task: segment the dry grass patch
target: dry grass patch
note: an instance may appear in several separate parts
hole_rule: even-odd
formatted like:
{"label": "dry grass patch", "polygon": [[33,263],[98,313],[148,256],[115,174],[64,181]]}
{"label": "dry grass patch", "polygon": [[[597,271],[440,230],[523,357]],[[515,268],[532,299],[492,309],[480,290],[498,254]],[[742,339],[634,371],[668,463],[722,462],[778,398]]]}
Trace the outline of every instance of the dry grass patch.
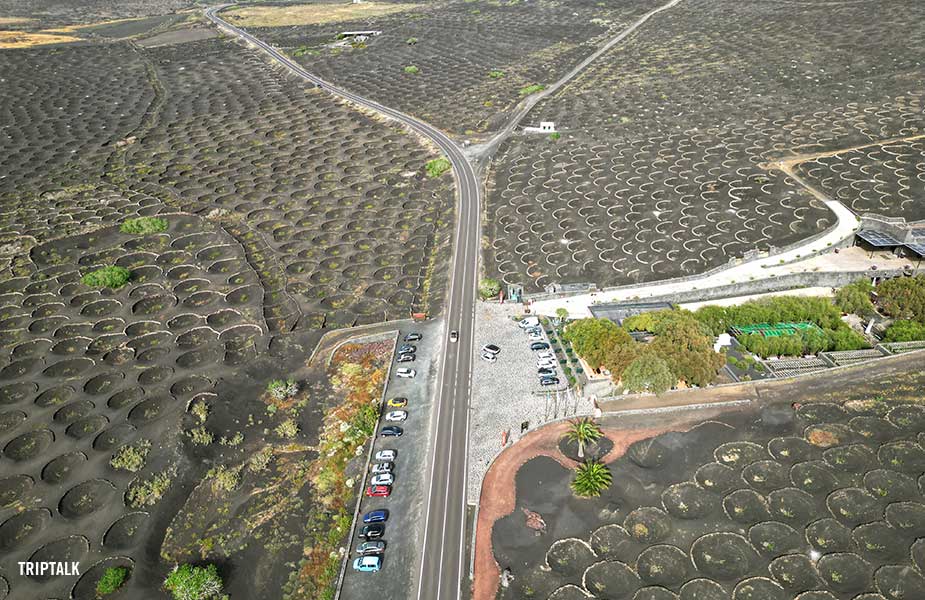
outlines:
{"label": "dry grass patch", "polygon": [[232,10],[227,13],[229,20],[238,25],[256,27],[271,27],[295,25],[308,25],[349,21],[364,18],[375,17],[410,10],[418,7],[418,5],[409,3],[385,4],[365,2],[358,4],[317,4],[293,6],[256,6]]}
{"label": "dry grass patch", "polygon": [[25,18],[19,17],[4,17],[0,16],[0,26],[21,25],[34,21],[34,19]]}
{"label": "dry grass patch", "polygon": [[73,36],[43,33],[32,33],[13,31],[0,31],[0,48],[4,49],[19,48],[25,48],[35,46],[80,41],[79,38]]}

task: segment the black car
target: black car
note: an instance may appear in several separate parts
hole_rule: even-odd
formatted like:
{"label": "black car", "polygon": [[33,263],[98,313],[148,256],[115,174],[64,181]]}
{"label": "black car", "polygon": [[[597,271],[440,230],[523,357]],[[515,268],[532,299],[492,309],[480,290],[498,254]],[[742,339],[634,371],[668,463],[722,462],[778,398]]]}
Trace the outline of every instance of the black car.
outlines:
{"label": "black car", "polygon": [[546,367],[542,367],[537,369],[538,375],[545,376],[552,376],[556,374],[555,369]]}
{"label": "black car", "polygon": [[399,354],[396,360],[399,363],[414,362],[416,357],[414,353],[403,353]]}
{"label": "black car", "polygon": [[555,377],[551,377],[547,378],[540,379],[540,385],[543,386],[558,385],[560,381]]}
{"label": "black car", "polygon": [[370,523],[372,524],[367,524],[362,527],[359,532],[358,537],[369,540],[381,538],[384,534],[385,529],[385,525],[381,523]]}
{"label": "black car", "polygon": [[403,344],[398,348],[397,352],[401,354],[406,353],[416,353],[416,347],[412,344]]}
{"label": "black car", "polygon": [[530,344],[530,349],[534,351],[545,350],[550,348],[549,344],[545,342],[534,342]]}
{"label": "black car", "polygon": [[404,337],[404,341],[406,342],[410,342],[419,341],[422,339],[422,335],[419,333],[415,333],[413,332],[408,334]]}
{"label": "black car", "polygon": [[384,426],[380,431],[380,437],[399,437],[403,435],[403,429],[398,426]]}

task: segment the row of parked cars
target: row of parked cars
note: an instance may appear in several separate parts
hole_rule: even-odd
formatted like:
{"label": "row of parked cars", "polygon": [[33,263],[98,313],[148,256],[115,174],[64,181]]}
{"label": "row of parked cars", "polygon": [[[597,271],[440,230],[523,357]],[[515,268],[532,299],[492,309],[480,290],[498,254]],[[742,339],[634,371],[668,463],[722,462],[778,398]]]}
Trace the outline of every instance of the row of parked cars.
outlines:
{"label": "row of parked cars", "polygon": [[530,341],[530,349],[535,352],[537,371],[540,385],[544,387],[560,384],[557,372],[557,363],[554,352],[545,340],[542,328],[537,317],[527,317],[519,322],[519,327],[524,330]]}
{"label": "row of parked cars", "polygon": [[[389,518],[389,509],[381,508],[367,512],[363,517],[363,524],[358,534],[363,541],[356,546],[356,552],[359,556],[353,561],[353,569],[362,572],[376,572],[381,569],[383,556],[386,548],[386,542],[382,539],[385,534],[385,525]],[[394,465],[399,451],[395,449],[382,449],[375,453],[373,462],[370,467],[369,481],[364,494],[370,498],[389,498],[395,481]],[[379,429],[379,437],[399,437],[403,435],[403,428],[393,423],[403,423],[408,417],[408,397],[393,397],[386,401],[383,411],[383,420],[386,424]],[[423,339],[420,333],[409,333],[404,338],[404,344],[398,348],[397,362],[413,362],[415,358],[416,348],[412,343]],[[397,368],[396,373],[398,377],[413,378],[416,374],[413,368]]]}

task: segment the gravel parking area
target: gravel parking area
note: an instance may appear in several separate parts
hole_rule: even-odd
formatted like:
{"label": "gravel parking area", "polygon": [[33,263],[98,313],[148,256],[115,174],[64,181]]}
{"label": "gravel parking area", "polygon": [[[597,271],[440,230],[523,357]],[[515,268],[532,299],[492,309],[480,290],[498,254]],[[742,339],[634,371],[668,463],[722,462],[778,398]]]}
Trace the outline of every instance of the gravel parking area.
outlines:
{"label": "gravel parking area", "polygon": [[[520,304],[501,304],[479,302],[476,307],[475,349],[476,355],[473,368],[470,425],[468,489],[468,500],[470,504],[477,502],[482,479],[492,459],[502,448],[502,435],[508,431],[508,444],[522,437],[521,424],[528,421],[530,430],[549,420],[591,410],[590,401],[576,397],[572,391],[544,391],[537,378],[535,353],[530,350],[530,340],[512,318],[523,310]],[[495,364],[479,359],[481,347],[490,342],[502,348]],[[557,375],[564,385],[565,377],[557,365]],[[563,386],[554,386],[553,390],[562,390]]]}

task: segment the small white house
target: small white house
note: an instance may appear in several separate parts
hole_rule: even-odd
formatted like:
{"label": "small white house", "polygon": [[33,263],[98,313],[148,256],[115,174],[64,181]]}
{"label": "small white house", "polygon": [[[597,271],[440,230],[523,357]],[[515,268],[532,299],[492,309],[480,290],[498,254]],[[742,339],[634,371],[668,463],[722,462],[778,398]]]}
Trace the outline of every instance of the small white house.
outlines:
{"label": "small white house", "polygon": [[541,121],[539,127],[529,126],[524,129],[525,133],[531,133],[548,134],[556,132],[555,123],[550,121]]}

